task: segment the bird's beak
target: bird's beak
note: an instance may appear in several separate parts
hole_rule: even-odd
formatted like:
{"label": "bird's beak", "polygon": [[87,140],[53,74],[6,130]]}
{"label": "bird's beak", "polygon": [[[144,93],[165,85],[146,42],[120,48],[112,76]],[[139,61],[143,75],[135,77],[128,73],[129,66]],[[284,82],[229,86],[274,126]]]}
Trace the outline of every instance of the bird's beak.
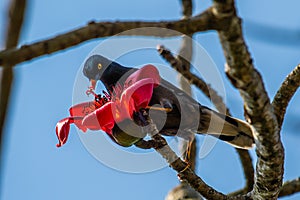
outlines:
{"label": "bird's beak", "polygon": [[96,85],[97,81],[93,79],[90,79],[90,84],[89,88],[93,90],[95,90]]}

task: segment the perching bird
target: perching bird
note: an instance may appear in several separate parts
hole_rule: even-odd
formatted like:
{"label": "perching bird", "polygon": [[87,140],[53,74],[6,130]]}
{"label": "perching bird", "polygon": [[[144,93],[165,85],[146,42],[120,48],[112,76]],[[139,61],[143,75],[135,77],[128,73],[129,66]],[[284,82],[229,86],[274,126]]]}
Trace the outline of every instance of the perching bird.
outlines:
{"label": "perching bird", "polygon": [[[163,109],[150,109],[150,117],[159,128],[160,133],[164,135],[168,135],[172,136],[176,135],[180,137],[189,139],[191,132],[202,134],[208,134],[216,137],[238,148],[247,149],[251,148],[253,146],[254,142],[253,134],[249,124],[241,120],[228,116],[219,113],[199,104],[198,102],[181,90],[164,79],[161,79],[160,85],[152,90],[153,92],[149,106],[158,107]],[[91,88],[95,88],[97,80],[102,82],[108,91],[113,91],[117,84],[122,85],[128,76],[137,70],[136,68],[125,67],[100,55],[93,55],[87,59],[84,65],[83,73],[89,80],[91,84]],[[138,140],[130,134],[130,128],[124,132],[117,125],[113,130],[112,139],[123,146],[129,146]]]}

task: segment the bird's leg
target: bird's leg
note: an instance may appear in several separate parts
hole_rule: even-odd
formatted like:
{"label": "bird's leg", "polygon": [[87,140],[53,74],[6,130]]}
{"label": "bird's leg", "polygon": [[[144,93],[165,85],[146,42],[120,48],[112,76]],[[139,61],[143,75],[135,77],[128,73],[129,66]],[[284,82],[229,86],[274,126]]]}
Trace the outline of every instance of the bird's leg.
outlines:
{"label": "bird's leg", "polygon": [[172,110],[168,108],[164,108],[152,106],[147,106],[146,108],[148,109],[160,111],[164,111],[167,112],[167,113],[172,111]]}
{"label": "bird's leg", "polygon": [[191,157],[196,155],[192,155],[194,150],[193,149],[193,144],[195,135],[194,134],[191,130],[186,130],[182,133],[184,133],[184,143],[182,145],[182,150],[186,150],[183,153],[183,159],[187,166],[186,168],[181,171],[183,171],[185,170],[192,165],[193,165],[194,159]]}
{"label": "bird's leg", "polygon": [[165,111],[167,113],[172,111],[173,109],[173,107],[171,103],[168,99],[167,99],[164,98],[160,100],[160,104],[162,107],[149,106],[145,107],[148,109],[161,111]]}
{"label": "bird's leg", "polygon": [[182,172],[186,170],[186,169],[190,167],[191,163],[190,161],[191,157],[191,151],[193,140],[189,140],[187,144],[186,151],[184,153],[184,157],[183,155],[184,162],[188,165],[182,170],[180,171]]}
{"label": "bird's leg", "polygon": [[186,163],[190,164],[191,154],[192,142],[194,141],[189,140],[188,144],[187,142],[186,152],[185,150],[184,160]]}

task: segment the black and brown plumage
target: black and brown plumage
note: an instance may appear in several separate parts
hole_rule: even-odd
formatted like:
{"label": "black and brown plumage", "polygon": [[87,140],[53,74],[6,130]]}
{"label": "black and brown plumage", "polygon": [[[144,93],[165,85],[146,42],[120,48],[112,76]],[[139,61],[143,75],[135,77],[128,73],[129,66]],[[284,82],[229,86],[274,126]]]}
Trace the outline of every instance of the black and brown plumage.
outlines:
{"label": "black and brown plumage", "polygon": [[[149,108],[149,114],[154,123],[160,128],[160,134],[172,136],[176,135],[185,138],[190,138],[190,133],[208,134],[216,137],[238,148],[247,149],[251,148],[254,144],[254,140],[252,130],[249,124],[239,119],[224,115],[202,105],[177,87],[162,78],[159,87],[154,88],[151,100],[149,104],[153,109]],[[122,84],[130,74],[137,70],[135,69],[137,68],[125,67],[100,55],[93,55],[86,60],[83,70],[84,74],[90,81],[94,89],[97,80],[102,82],[108,91],[112,91],[116,84]],[[117,135],[121,130],[117,127],[116,127],[113,135]],[[126,134],[123,130],[122,135]]]}

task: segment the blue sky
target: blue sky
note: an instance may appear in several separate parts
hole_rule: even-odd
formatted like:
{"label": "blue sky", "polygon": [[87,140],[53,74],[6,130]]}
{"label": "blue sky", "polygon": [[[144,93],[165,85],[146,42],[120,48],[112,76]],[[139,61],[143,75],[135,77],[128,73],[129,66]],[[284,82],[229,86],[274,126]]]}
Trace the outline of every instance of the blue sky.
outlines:
{"label": "blue sky", "polygon": [[[56,148],[57,139],[55,133],[55,125],[57,121],[68,115],[68,108],[72,105],[73,89],[78,70],[86,57],[105,38],[91,41],[61,52],[19,65],[15,68],[15,78],[4,146],[3,169],[1,177],[2,188],[0,199],[9,200],[28,199],[32,200],[45,199],[53,200],[70,199],[74,200],[85,199],[163,199],[169,190],[178,184],[176,173],[168,167],[151,172],[138,174],[122,172],[111,168],[98,161],[87,150],[81,141],[75,127],[72,127],[68,143],[60,149]],[[300,61],[299,35],[300,25],[300,18],[297,12],[300,2],[290,0],[283,2],[255,1],[238,1],[237,6],[238,11],[244,22],[246,41],[254,59],[254,63],[262,74],[268,94],[273,97],[284,78]],[[102,21],[125,20],[173,20],[181,18],[181,9],[179,1],[164,0],[140,1],[133,0],[127,1],[73,1],[69,0],[35,1],[29,1],[28,10],[20,44],[27,44],[59,34],[84,25],[91,20]],[[211,152],[204,158],[198,161],[197,172],[208,184],[225,193],[239,189],[244,185],[241,167],[237,155],[232,147],[219,141]],[[282,135],[286,153],[285,180],[299,177],[300,171],[300,164],[299,160],[300,150],[298,146],[300,139],[300,96],[298,91],[290,104],[283,128]],[[216,64],[224,84],[227,104],[234,116],[243,119],[243,105],[239,94],[230,84],[223,73],[224,59],[219,41],[215,32],[195,34],[194,39],[203,46]],[[164,63],[154,50],[143,53],[131,54],[120,59],[121,63],[129,66],[140,65],[146,63]],[[8,0],[3,0],[0,6],[0,27],[5,27],[5,16]],[[195,1],[194,13],[198,13],[209,6],[210,1]],[[195,90],[195,97],[205,105],[210,105],[207,99],[199,92]],[[3,47],[3,29],[0,28],[0,46]],[[299,194],[285,199],[300,199]],[[279,34],[274,34],[273,29],[280,30]],[[175,38],[176,42],[180,45],[180,38]],[[203,142],[203,137],[199,136],[199,143]],[[111,154],[103,148],[103,154]],[[255,161],[254,151],[251,151]]]}

